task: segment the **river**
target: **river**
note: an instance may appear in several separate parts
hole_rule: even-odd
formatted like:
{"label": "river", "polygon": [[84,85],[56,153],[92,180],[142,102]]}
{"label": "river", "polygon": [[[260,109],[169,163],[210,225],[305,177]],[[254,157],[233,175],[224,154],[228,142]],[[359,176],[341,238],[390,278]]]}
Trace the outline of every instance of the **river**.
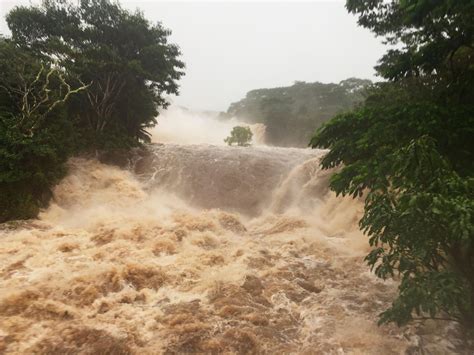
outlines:
{"label": "river", "polygon": [[84,158],[70,159],[69,174],[54,190],[54,199],[37,220],[13,223],[1,229],[0,260],[1,271],[0,300],[0,352],[15,354],[147,354],[166,353],[365,354],[442,353],[454,352],[457,346],[452,327],[435,323],[399,328],[393,325],[377,327],[377,315],[387,308],[396,293],[396,282],[376,279],[362,260],[369,250],[367,240],[357,228],[364,203],[348,198],[338,198],[328,190],[329,171],[320,171],[319,160],[325,151],[265,146],[262,126],[253,126],[257,139],[252,147],[224,147],[222,140],[236,122],[220,121],[208,115],[193,116],[191,112],[171,110],[153,133],[154,143],[130,155],[127,166],[123,168]]}

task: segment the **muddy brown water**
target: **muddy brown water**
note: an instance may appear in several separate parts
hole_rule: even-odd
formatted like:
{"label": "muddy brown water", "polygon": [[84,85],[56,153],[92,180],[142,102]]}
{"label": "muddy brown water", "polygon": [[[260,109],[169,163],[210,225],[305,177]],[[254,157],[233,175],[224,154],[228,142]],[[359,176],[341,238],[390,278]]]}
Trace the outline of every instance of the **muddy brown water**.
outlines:
{"label": "muddy brown water", "polygon": [[376,325],[377,315],[389,305],[396,291],[396,281],[381,282],[372,275],[362,260],[368,250],[366,238],[359,232],[357,223],[362,213],[361,201],[335,197],[328,189],[329,172],[319,170],[319,161],[324,151],[259,146],[246,148],[205,145],[150,145],[147,154],[134,158],[128,170],[77,157],[69,162],[69,175],[54,189],[54,201],[37,220],[4,225],[0,231],[0,354],[179,354],[183,353],[236,354],[339,354],[463,353],[454,325],[434,322],[401,328]]}

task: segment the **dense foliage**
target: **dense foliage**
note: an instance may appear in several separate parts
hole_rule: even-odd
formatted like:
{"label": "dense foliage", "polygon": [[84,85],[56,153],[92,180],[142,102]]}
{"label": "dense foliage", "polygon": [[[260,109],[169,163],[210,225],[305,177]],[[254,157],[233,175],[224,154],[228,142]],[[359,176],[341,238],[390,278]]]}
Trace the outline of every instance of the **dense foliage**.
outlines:
{"label": "dense foliage", "polygon": [[119,4],[108,0],[80,0],[76,5],[60,0],[45,0],[40,6],[16,7],[6,17],[13,37],[0,40],[0,65],[2,74],[0,85],[0,222],[11,219],[33,217],[50,198],[50,189],[65,173],[64,163],[71,154],[128,148],[150,139],[145,129],[154,125],[159,108],[167,105],[164,95],[178,93],[177,81],[183,74],[184,64],[178,59],[180,54],[178,47],[168,42],[169,31],[158,24],[150,24],[140,12],[131,13],[121,8]]}
{"label": "dense foliage", "polygon": [[63,73],[50,67],[5,40],[0,40],[0,67],[2,74],[0,87],[0,221],[16,218],[27,218],[36,215],[39,207],[49,200],[49,187],[60,179],[64,172],[64,163],[72,148],[70,137],[72,136],[72,124],[67,118],[63,103],[67,100],[66,95],[75,94],[77,90],[67,88],[67,84],[62,77]]}
{"label": "dense foliage", "polygon": [[342,81],[338,84],[332,84],[296,82],[293,86],[268,89],[259,89],[248,92],[245,98],[237,102],[231,104],[227,112],[227,117],[235,117],[250,123],[263,123],[266,127],[266,140],[268,144],[280,146],[304,146],[304,142],[309,141],[312,132],[337,113],[348,110],[363,99],[363,90],[372,83],[368,80],[352,78]]}
{"label": "dense foliage", "polygon": [[474,138],[474,4],[469,1],[429,1],[425,0],[385,1],[348,0],[346,5],[349,11],[359,15],[359,23],[385,38],[392,43],[401,42],[400,49],[390,51],[380,60],[377,70],[388,81],[372,86],[364,103],[351,112],[338,115],[319,129],[311,141],[311,146],[331,149],[322,161],[323,168],[341,167],[332,177],[331,188],[339,194],[365,197],[365,212],[360,224],[369,237],[370,244],[373,248],[366,260],[378,276],[384,278],[400,276],[399,294],[389,309],[382,313],[381,322],[393,321],[401,325],[415,318],[433,317],[457,320],[468,328],[474,328],[474,167],[473,144]]}
{"label": "dense foliage", "polygon": [[234,144],[235,143],[239,146],[249,146],[252,139],[253,134],[250,128],[249,127],[235,126],[228,137],[224,139],[224,142],[228,144],[230,146]]}
{"label": "dense foliage", "polygon": [[178,47],[167,42],[170,31],[157,24],[152,25],[140,12],[131,13],[122,9],[118,4],[107,0],[82,0],[76,5],[60,0],[47,0],[39,7],[17,7],[8,14],[7,21],[12,33],[12,39],[16,44],[65,69],[82,83],[92,83],[88,90],[73,98],[68,112],[72,119],[76,120],[85,138],[90,140],[89,144],[100,147],[132,145],[139,140],[148,140],[146,129],[156,124],[157,107],[167,105],[164,94],[178,94],[177,80],[182,76],[183,63],[177,58],[180,54]]}

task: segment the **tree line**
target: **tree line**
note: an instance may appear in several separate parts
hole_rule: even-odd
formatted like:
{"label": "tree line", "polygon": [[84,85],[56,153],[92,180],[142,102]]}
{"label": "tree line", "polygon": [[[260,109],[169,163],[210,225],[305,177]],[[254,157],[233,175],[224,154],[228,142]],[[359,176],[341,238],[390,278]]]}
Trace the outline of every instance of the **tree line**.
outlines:
{"label": "tree line", "polygon": [[318,82],[312,83],[297,81],[292,86],[252,90],[247,93],[245,98],[230,105],[226,113],[221,114],[222,118],[236,117],[240,120],[251,123],[263,123],[266,127],[265,139],[267,144],[278,146],[305,147],[310,139],[314,131],[336,114],[352,109],[355,105],[363,101],[365,88],[371,84],[370,80],[354,78],[349,78],[337,84],[332,83],[328,84]]}
{"label": "tree line", "polygon": [[123,9],[118,3],[107,0],[81,0],[75,4],[60,0],[44,0],[40,6],[19,6],[10,11],[6,18],[11,34],[10,38],[0,37],[0,66],[2,74],[0,83],[0,221],[33,217],[51,196],[51,187],[64,175],[66,159],[74,154],[133,147],[149,140],[147,129],[155,125],[159,107],[167,107],[166,94],[178,94],[178,81],[183,74],[184,64],[180,59],[180,49],[169,41],[170,31],[158,23],[150,23],[140,11],[132,12]]}

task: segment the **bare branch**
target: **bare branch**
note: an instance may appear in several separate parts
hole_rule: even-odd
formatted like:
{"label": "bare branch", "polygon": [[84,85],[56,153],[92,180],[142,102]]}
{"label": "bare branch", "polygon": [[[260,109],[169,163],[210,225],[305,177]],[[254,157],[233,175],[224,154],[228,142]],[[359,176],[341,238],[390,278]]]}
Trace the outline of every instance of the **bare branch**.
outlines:
{"label": "bare branch", "polygon": [[73,90],[72,91],[70,86],[65,80],[61,74],[57,74],[63,84],[67,87],[67,92],[62,99],[60,99],[54,102],[45,113],[44,115],[46,115],[54,109],[58,104],[66,102],[71,95],[74,94],[78,93],[81,91],[85,90],[91,86],[92,82],[86,85],[84,85]]}
{"label": "bare branch", "polygon": [[[0,86],[3,89],[7,91],[9,95],[17,94],[21,96],[20,109],[20,118],[17,123],[17,127],[20,127],[28,135],[32,136],[34,131],[50,112],[60,104],[65,102],[73,95],[89,88],[93,83],[85,84],[81,82],[82,86],[72,89],[70,85],[65,79],[62,73],[57,68],[51,67],[45,76],[45,68],[43,64],[31,82],[27,81],[21,72],[18,73],[18,82],[16,86],[7,87],[5,86]],[[51,85],[51,80],[56,74],[61,83],[58,98],[53,101],[49,94],[52,92]],[[38,89],[38,84],[43,80],[44,81]]]}

